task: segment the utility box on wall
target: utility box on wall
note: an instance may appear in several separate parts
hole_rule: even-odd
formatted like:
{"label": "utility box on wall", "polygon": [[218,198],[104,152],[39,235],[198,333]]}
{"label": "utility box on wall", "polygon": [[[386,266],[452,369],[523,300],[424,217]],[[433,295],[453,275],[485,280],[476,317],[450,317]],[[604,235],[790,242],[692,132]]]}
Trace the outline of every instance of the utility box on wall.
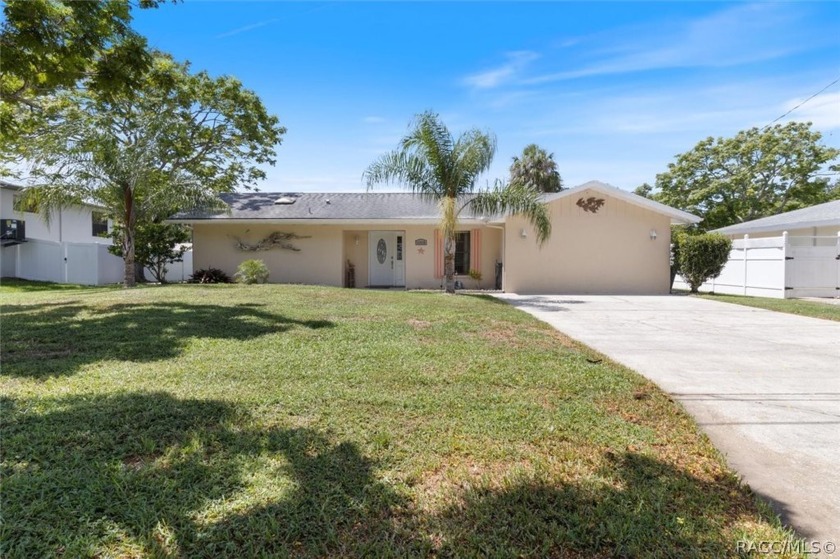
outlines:
{"label": "utility box on wall", "polygon": [[2,219],[0,222],[0,239],[2,239],[3,246],[17,244],[25,241],[25,223],[23,220],[11,219]]}

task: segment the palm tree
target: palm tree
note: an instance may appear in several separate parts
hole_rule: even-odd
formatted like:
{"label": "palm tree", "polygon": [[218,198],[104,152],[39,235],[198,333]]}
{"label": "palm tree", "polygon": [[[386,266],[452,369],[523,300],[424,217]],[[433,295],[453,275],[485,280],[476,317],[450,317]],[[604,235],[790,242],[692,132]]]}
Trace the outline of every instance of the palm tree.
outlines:
{"label": "palm tree", "polygon": [[551,226],[546,206],[540,200],[538,191],[518,185],[508,185],[497,181],[492,189],[476,191],[476,182],[480,174],[488,169],[495,153],[496,144],[494,135],[471,129],[455,139],[436,113],[426,112],[417,116],[409,134],[402,139],[397,149],[380,157],[367,168],[363,176],[369,190],[379,184],[397,183],[422,196],[437,202],[441,209],[441,227],[444,244],[444,269],[446,293],[454,293],[454,253],[459,215],[468,208],[475,215],[521,214],[526,217],[535,228],[537,241],[541,244],[550,236]]}
{"label": "palm tree", "polygon": [[531,144],[525,147],[521,157],[514,156],[510,169],[510,182],[516,184],[522,184],[536,189],[541,192],[552,193],[563,190],[562,181],[552,154],[535,144]]}

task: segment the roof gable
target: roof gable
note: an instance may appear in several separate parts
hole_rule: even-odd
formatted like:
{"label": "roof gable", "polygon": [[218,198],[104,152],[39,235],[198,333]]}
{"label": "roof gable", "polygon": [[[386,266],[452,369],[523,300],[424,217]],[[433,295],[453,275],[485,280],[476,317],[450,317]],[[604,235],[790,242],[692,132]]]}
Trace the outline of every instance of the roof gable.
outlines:
{"label": "roof gable", "polygon": [[628,203],[669,217],[672,224],[693,224],[699,222],[703,219],[695,215],[618,188],[603,182],[593,180],[567,190],[547,195],[543,198],[548,203],[564,198],[576,196],[587,190],[593,190]]}

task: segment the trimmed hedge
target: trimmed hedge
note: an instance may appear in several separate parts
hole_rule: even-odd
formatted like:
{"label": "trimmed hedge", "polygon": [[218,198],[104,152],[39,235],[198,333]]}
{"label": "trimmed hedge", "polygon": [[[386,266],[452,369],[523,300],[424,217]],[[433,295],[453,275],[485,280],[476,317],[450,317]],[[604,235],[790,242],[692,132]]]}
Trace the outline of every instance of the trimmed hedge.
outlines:
{"label": "trimmed hedge", "polygon": [[732,244],[730,239],[719,233],[706,233],[702,235],[686,236],[680,239],[679,246],[679,270],[683,278],[689,285],[692,293],[696,293],[701,285],[706,281],[719,276],[728,260]]}

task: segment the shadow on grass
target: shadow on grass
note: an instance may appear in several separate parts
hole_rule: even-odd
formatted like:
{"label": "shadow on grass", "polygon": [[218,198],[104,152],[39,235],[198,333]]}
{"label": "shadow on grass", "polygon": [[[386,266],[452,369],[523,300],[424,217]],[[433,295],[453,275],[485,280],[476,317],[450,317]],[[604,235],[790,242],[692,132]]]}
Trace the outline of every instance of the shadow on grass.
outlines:
{"label": "shadow on grass", "polygon": [[40,378],[74,373],[83,365],[104,360],[118,360],[144,362],[168,359],[177,356],[190,338],[206,338],[244,340],[301,327],[313,329],[332,327],[334,323],[327,321],[300,321],[262,310],[259,304],[230,306],[169,302],[149,304],[116,304],[105,307],[89,307],[73,303],[17,306],[4,307],[2,351],[3,373],[12,376]]}
{"label": "shadow on grass", "polygon": [[460,555],[462,551],[493,550],[488,555],[503,557],[523,556],[544,557],[557,556],[602,557],[724,557],[737,556],[733,534],[726,534],[727,527],[743,515],[754,519],[755,504],[752,495],[730,475],[712,482],[704,481],[649,456],[629,452],[618,455],[608,454],[607,465],[600,474],[606,479],[599,484],[552,484],[536,479],[525,479],[507,484],[501,489],[480,488],[468,491],[460,503],[444,511],[439,520],[446,533],[443,555]]}
{"label": "shadow on grass", "polygon": [[[351,442],[335,444],[324,434],[305,428],[251,430],[251,417],[229,404],[210,400],[180,400],[163,393],[135,393],[108,397],[75,397],[37,403],[51,408],[42,414],[28,408],[27,401],[3,400],[4,482],[0,500],[5,519],[0,528],[0,555],[7,558],[63,555],[69,557],[109,555],[105,549],[136,550],[131,556],[188,557],[325,556],[340,553],[347,545],[385,547],[393,530],[389,513],[401,500],[373,476],[372,465]],[[256,494],[250,491],[254,471],[270,477]]]}
{"label": "shadow on grass", "polygon": [[209,400],[181,400],[162,393],[134,393],[115,396],[3,401],[4,483],[0,501],[6,522],[0,525],[0,555],[7,557],[121,555],[167,557],[324,557],[328,556],[557,557],[718,557],[737,555],[728,526],[743,514],[755,514],[751,496],[730,475],[708,482],[650,457],[633,453],[607,454],[600,476],[571,484],[524,477],[499,484],[458,491],[444,510],[417,512],[410,498],[376,476],[374,460],[364,456],[353,442],[334,440],[329,434],[306,428],[260,428],[250,413],[228,403]]}

